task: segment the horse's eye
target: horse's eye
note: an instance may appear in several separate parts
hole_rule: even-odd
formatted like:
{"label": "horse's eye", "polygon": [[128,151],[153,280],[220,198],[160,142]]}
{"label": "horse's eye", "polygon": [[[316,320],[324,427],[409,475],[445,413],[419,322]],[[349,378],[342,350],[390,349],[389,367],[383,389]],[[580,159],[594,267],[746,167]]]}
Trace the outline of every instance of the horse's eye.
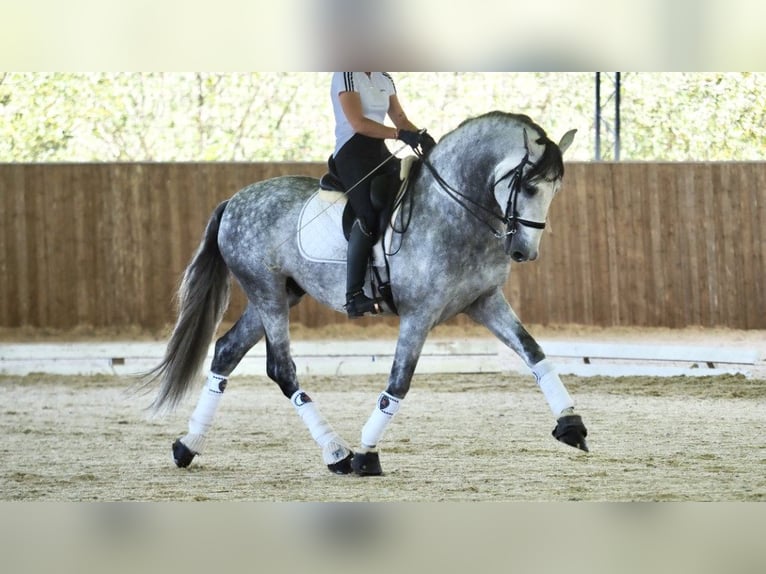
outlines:
{"label": "horse's eye", "polygon": [[538,192],[538,188],[536,185],[532,184],[528,184],[524,186],[525,193],[530,196],[535,196]]}

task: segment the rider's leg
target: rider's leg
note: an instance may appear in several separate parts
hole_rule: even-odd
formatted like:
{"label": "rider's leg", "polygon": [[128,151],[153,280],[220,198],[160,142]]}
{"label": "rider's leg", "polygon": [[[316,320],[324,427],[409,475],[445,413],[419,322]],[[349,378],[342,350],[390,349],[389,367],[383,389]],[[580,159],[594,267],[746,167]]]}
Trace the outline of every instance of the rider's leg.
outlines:
{"label": "rider's leg", "polygon": [[379,301],[364,294],[365,277],[371,250],[378,237],[378,212],[375,208],[371,199],[371,189],[388,185],[387,177],[380,177],[386,171],[381,166],[388,154],[387,149],[382,141],[357,134],[336,154],[335,161],[338,172],[347,190],[347,197],[356,220],[353,224],[349,239],[347,258],[346,310],[350,318],[381,312]]}
{"label": "rider's leg", "polygon": [[379,300],[370,298],[365,295],[363,289],[371,250],[375,242],[375,237],[366,230],[361,220],[357,219],[353,224],[348,243],[346,297],[346,309],[349,317],[359,317],[369,313],[376,314],[381,312]]}

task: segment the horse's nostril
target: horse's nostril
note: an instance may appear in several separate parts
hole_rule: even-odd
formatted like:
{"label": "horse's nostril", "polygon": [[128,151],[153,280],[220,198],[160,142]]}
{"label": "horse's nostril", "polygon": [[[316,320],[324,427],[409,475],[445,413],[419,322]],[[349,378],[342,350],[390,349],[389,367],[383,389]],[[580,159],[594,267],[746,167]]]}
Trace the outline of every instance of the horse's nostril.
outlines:
{"label": "horse's nostril", "polygon": [[512,259],[516,262],[522,262],[526,260],[525,256],[522,252],[518,251],[514,251],[512,254]]}

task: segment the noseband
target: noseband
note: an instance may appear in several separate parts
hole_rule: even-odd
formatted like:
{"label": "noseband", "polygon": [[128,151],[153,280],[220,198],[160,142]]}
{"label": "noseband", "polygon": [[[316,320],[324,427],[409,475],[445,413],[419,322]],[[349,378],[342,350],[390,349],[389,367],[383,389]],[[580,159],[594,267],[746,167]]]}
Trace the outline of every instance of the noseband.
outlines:
{"label": "noseband", "polygon": [[[528,165],[532,166],[535,164],[529,160],[529,154],[527,134],[525,129],[524,138],[525,154],[520,163],[510,170],[493,184],[491,191],[494,196],[494,189],[503,181],[508,179],[510,192],[503,216],[499,216],[496,212],[459,191],[445,181],[426,157],[418,153],[423,163],[429,170],[438,184],[447,194],[451,198],[484,225],[489,228],[497,239],[507,238],[516,234],[519,225],[536,229],[542,229],[546,228],[546,223],[524,219],[518,216],[517,204],[523,181],[523,170]],[[505,232],[496,229],[493,224],[486,219],[491,218],[505,224]]]}

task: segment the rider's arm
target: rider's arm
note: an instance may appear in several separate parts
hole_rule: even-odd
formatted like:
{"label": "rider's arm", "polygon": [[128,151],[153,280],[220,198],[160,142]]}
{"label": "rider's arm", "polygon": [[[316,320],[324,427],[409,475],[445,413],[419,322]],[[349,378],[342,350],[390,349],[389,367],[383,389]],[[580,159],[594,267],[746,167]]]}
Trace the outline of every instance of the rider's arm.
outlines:
{"label": "rider's arm", "polygon": [[409,120],[396,94],[394,94],[389,97],[389,106],[388,115],[398,130],[419,131],[417,127]]}
{"label": "rider's arm", "polygon": [[362,106],[360,95],[356,92],[348,91],[339,94],[339,99],[344,113],[348,121],[355,132],[369,137],[381,139],[396,139],[397,133],[397,129],[377,122],[368,118],[363,115]]}

